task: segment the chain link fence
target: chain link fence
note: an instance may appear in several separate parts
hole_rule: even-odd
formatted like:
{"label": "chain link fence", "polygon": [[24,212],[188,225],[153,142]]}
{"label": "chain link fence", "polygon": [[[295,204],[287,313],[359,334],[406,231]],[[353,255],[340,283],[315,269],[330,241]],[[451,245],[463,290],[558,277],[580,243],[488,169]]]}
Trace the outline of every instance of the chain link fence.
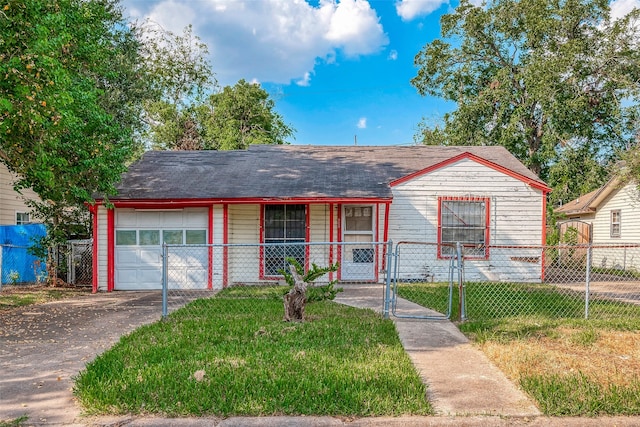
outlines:
{"label": "chain link fence", "polygon": [[[488,246],[480,248],[459,247],[455,253],[450,249],[444,250],[436,244],[422,243],[398,243],[395,251],[397,266],[393,279],[395,297],[412,301],[433,310],[433,317],[451,318],[455,320],[485,320],[521,317],[562,318],[589,318],[594,319],[635,317],[640,316],[640,245],[600,245],[520,246]],[[394,310],[393,315],[401,316],[405,314],[400,310]],[[420,265],[422,275],[412,276]]]}
{"label": "chain link fence", "polygon": [[196,299],[214,297],[223,298],[281,298],[289,289],[281,273],[288,265],[288,260],[293,259],[307,270],[314,265],[322,268],[338,263],[340,268],[334,272],[328,272],[314,281],[314,286],[325,286],[334,281],[345,283],[383,283],[386,279],[386,257],[388,245],[378,242],[368,242],[363,238],[361,242],[327,243],[309,243],[299,242],[252,244],[202,245],[164,245],[163,250],[163,316]]}
{"label": "chain link fence", "polygon": [[28,246],[24,246],[8,244],[0,244],[0,287],[8,285],[25,285],[45,282],[47,275],[45,262],[31,254]]}
{"label": "chain link fence", "polygon": [[77,240],[68,241],[64,251],[66,255],[65,265],[67,276],[67,283],[80,287],[87,287],[92,286],[93,264],[93,239]]}
{"label": "chain link fence", "polygon": [[317,287],[337,280],[336,288],[341,284],[378,283],[385,315],[426,319],[487,320],[523,317],[558,318],[622,318],[640,316],[640,245],[483,246],[470,248],[462,246],[420,242],[400,242],[394,245],[379,242],[313,243],[290,243],[208,245],[165,245],[163,257],[163,316],[199,298],[281,298],[289,289],[281,273],[291,258],[308,270],[313,264],[323,267],[339,262],[339,270],[324,275],[314,282]]}

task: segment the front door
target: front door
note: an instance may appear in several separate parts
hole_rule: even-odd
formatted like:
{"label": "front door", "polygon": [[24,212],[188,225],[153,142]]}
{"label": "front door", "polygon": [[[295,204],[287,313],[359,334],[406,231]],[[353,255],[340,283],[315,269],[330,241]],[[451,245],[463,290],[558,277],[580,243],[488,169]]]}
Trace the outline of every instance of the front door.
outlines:
{"label": "front door", "polygon": [[343,208],[343,237],[344,245],[342,249],[341,272],[341,280],[353,280],[358,281],[362,280],[369,281],[375,279],[375,264],[376,252],[373,244],[374,228],[374,224],[373,207],[369,205],[345,205]]}

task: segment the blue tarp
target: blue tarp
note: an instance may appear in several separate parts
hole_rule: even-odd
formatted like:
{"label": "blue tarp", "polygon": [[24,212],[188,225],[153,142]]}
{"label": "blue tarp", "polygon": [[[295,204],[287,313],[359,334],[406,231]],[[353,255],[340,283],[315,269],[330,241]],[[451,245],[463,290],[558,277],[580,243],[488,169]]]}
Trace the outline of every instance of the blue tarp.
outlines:
{"label": "blue tarp", "polygon": [[2,264],[0,281],[0,285],[4,285],[14,283],[32,283],[37,281],[39,275],[41,279],[46,272],[45,261],[37,258],[29,253],[28,248],[34,245],[34,242],[39,238],[46,235],[46,227],[42,224],[30,224],[26,225],[0,226],[0,245],[2,245]]}

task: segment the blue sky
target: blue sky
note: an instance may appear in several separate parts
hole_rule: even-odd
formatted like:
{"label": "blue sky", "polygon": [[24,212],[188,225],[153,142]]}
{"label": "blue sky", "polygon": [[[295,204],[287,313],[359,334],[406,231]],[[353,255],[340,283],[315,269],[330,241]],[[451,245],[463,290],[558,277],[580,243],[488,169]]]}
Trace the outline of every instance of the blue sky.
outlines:
{"label": "blue sky", "polygon": [[[420,97],[409,80],[417,74],[412,60],[422,47],[440,35],[439,18],[457,5],[443,0],[173,0],[122,0],[126,16],[132,19],[149,19],[178,34],[190,23],[194,31],[209,47],[211,64],[220,85],[232,85],[241,79],[258,82],[270,93],[276,104],[276,109],[296,131],[294,144],[329,145],[353,145],[357,139],[357,145],[411,145],[419,122],[424,118],[430,124],[438,123],[454,106],[439,99]],[[637,6],[640,0],[616,0],[618,11]]]}

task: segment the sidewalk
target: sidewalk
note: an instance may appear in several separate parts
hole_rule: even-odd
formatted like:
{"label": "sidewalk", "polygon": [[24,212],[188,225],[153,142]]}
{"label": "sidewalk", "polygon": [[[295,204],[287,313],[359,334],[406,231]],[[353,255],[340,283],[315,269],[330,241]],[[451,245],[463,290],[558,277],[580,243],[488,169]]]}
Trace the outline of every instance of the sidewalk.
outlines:
{"label": "sidewalk", "polygon": [[[430,320],[402,319],[391,316],[396,326],[402,344],[427,386],[428,397],[438,415],[494,415],[524,417],[533,417],[541,415],[535,405],[499,370],[478,350],[471,346],[466,337],[448,320]],[[347,305],[371,309],[382,314],[383,288],[379,285],[343,286],[344,292],[337,294],[336,301]],[[428,315],[424,308],[404,300],[398,300],[398,307],[401,312],[416,315]]]}

